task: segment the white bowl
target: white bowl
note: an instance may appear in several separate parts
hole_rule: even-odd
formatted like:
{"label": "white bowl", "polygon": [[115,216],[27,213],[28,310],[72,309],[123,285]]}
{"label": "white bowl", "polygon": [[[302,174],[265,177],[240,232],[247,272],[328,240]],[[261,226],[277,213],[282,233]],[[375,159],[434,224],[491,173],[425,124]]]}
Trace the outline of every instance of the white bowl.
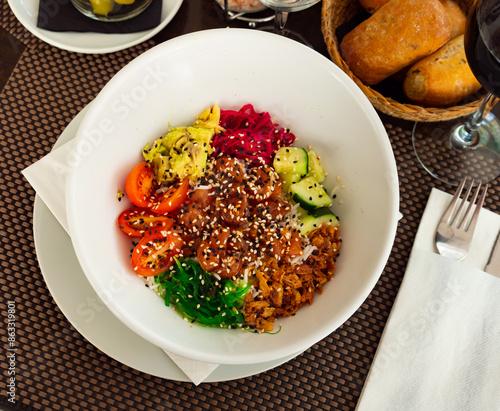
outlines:
{"label": "white bowl", "polygon": [[[398,215],[398,182],[395,162],[385,129],[369,101],[351,80],[329,60],[297,42],[265,32],[246,29],[215,29],[186,35],[168,41],[141,55],[114,76],[93,102],[77,133],[67,184],[67,210],[70,233],[79,261],[91,284],[113,313],[138,334],[163,349],[191,359],[224,364],[246,364],[270,361],[306,349],[336,330],[358,309],[374,287],[386,263],[395,237]],[[216,102],[222,108],[238,108],[251,102],[257,110],[270,112],[274,121],[291,128],[298,138],[297,145],[314,147],[322,159],[329,174],[325,186],[331,190],[338,175],[346,187],[339,190],[333,208],[341,221],[343,244],[335,276],[324,288],[323,295],[317,295],[312,305],[301,308],[295,316],[277,321],[283,328],[277,335],[255,334],[234,330],[207,328],[186,323],[157,296],[131,271],[129,259],[130,242],[116,227],[116,218],[128,203],[116,199],[117,190],[122,187],[130,169],[141,160],[141,149],[171,127],[191,124],[197,115]]]}

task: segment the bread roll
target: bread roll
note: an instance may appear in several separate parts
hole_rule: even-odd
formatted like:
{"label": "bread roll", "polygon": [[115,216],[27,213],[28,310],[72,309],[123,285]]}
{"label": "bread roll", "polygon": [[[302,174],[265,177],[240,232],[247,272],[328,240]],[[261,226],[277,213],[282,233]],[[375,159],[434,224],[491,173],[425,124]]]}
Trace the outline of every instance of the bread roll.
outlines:
{"label": "bread roll", "polygon": [[466,19],[466,15],[455,1],[451,0],[441,0],[447,15],[449,21],[451,26],[451,32],[450,39],[453,39],[465,33]]}
{"label": "bread roll", "polygon": [[[451,26],[451,32],[450,39],[453,39],[465,33],[466,18],[465,14],[462,10],[454,0],[441,0],[446,12],[449,21]],[[409,70],[412,66],[408,66],[391,76],[392,79],[400,83],[403,83]],[[382,0],[386,2],[390,0]]]}
{"label": "bread roll", "polygon": [[[465,14],[459,6],[454,0],[441,0],[446,12],[452,28],[451,38],[454,38],[464,33],[465,28],[466,18]],[[361,5],[368,13],[372,14],[385,4],[391,0],[359,0]]]}
{"label": "bread roll", "polygon": [[343,38],[340,47],[342,57],[356,76],[364,83],[368,85],[376,84],[407,66],[414,63],[432,53],[449,40],[451,28],[443,6],[439,0],[391,0],[370,17],[356,27]]}
{"label": "bread roll", "polygon": [[411,102],[420,105],[430,107],[444,107],[453,105],[459,102],[468,96],[473,94],[479,90],[481,86],[472,73],[466,59],[464,48],[464,36],[462,35],[450,41],[440,49],[431,55],[413,65],[409,71],[403,85],[403,89],[405,94]]}

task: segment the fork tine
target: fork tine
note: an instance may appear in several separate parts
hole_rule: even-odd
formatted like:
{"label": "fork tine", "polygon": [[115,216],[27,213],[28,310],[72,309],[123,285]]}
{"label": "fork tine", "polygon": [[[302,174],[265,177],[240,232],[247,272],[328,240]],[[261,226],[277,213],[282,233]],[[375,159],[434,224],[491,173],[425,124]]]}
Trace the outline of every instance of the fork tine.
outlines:
{"label": "fork tine", "polygon": [[[464,216],[462,217],[462,211],[471,192],[475,181],[473,179],[467,190],[467,192],[459,207],[456,206],[466,182],[464,178],[439,223],[435,233],[435,245],[441,255],[459,261],[466,257],[474,234],[478,217],[483,205],[487,192],[489,186],[486,184],[480,197],[481,184],[479,184],[468,206]],[[455,208],[460,208],[455,214]],[[479,195],[479,199],[476,205],[475,203]],[[458,224],[454,220],[459,220]]]}
{"label": "fork tine", "polygon": [[[479,213],[484,203],[489,186],[487,183],[484,187],[483,191],[478,201],[470,222],[466,227],[465,225],[465,230],[468,231],[474,232],[475,228],[478,218]],[[469,208],[471,208],[471,206],[475,200],[478,194],[481,184],[479,184],[474,197],[474,200],[470,202]]]}
{"label": "fork tine", "polygon": [[[470,225],[468,222],[472,219],[471,214],[471,212],[474,206],[479,192],[481,187],[481,183],[479,183],[471,199],[470,199],[468,207],[463,217],[460,222],[457,223],[457,228],[460,228],[463,224],[463,228],[466,232]],[[473,180],[465,197],[464,198],[462,203],[465,204],[469,195],[471,190],[474,183],[474,180]]]}
{"label": "fork tine", "polygon": [[[457,228],[459,228],[467,215],[468,214],[464,215],[463,219],[461,218],[462,212],[463,209],[466,203],[471,191],[474,184],[474,180],[473,178],[471,182],[469,185],[457,211],[454,215],[454,216],[450,224]],[[464,184],[467,178],[465,178],[463,182]],[[466,211],[469,212],[469,210]]]}
{"label": "fork tine", "polygon": [[451,201],[442,218],[442,220],[447,222],[448,225],[452,225],[451,224],[456,216],[456,214],[454,214],[454,210],[457,202],[460,197],[462,191],[466,181],[466,178],[464,178],[457,189]]}

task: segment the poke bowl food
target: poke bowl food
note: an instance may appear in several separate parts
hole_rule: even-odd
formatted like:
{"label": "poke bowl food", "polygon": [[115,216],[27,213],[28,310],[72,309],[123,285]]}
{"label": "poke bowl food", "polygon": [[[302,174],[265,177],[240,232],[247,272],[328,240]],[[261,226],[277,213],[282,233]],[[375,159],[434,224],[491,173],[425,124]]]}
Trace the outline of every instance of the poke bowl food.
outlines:
{"label": "poke bowl food", "polygon": [[113,76],[90,105],[67,155],[66,206],[69,234],[83,272],[104,304],[130,329],[162,349],[189,359],[221,364],[256,364],[299,354],[336,330],[356,312],[376,285],[391,251],[399,216],[398,180],[393,153],[382,123],[366,97],[346,75],[328,59],[297,42],[269,33],[245,29],[216,29],[188,34],[168,41],[140,55]]}
{"label": "poke bowl food", "polygon": [[222,110],[216,105],[200,114],[192,126],[175,127],[142,151],[144,159],[132,169],[127,178],[125,192],[134,206],[123,211],[117,219],[119,229],[135,240],[131,260],[132,269],[146,280],[146,284],[179,313],[185,321],[201,325],[261,332],[272,332],[277,318],[293,316],[302,305],[312,304],[316,292],[322,292],[322,286],[334,276],[335,264],[341,245],[339,222],[330,207],[334,201],[321,185],[327,176],[315,151],[292,146],[295,136],[288,130],[272,122],[269,113],[256,111],[249,103],[238,110]]}

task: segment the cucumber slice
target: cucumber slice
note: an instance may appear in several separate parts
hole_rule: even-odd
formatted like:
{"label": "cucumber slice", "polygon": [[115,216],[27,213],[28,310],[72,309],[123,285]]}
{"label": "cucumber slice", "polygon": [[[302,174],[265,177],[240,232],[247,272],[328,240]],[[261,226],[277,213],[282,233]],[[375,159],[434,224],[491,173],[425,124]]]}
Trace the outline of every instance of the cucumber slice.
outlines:
{"label": "cucumber slice", "polygon": [[306,210],[299,206],[298,208],[297,206],[297,215],[299,220],[301,220],[307,216],[311,214],[310,213],[308,210]]}
{"label": "cucumber slice", "polygon": [[292,147],[282,147],[277,150],[273,163],[274,168],[276,172],[286,174],[290,173],[294,174],[305,175],[308,173],[308,166],[309,158],[308,154],[306,150],[302,148]]}
{"label": "cucumber slice", "polygon": [[278,173],[281,178],[282,178],[283,182],[283,191],[287,193],[288,193],[291,184],[295,183],[301,180],[302,178],[303,177],[299,174],[289,173]]}
{"label": "cucumber slice", "polygon": [[319,182],[323,182],[327,173],[324,170],[321,164],[320,160],[315,151],[311,149],[308,152],[308,175],[313,177]]}
{"label": "cucumber slice", "polygon": [[329,207],[333,201],[326,192],[323,186],[312,177],[306,177],[300,181],[291,185],[290,188],[290,192],[292,199],[300,204],[305,210],[314,210],[323,207]]}
{"label": "cucumber slice", "polygon": [[328,207],[323,207],[309,212],[304,216],[302,217],[299,223],[299,230],[302,235],[307,236],[314,231],[319,228],[324,224],[330,224],[328,225],[338,226],[339,224],[338,220]]}

